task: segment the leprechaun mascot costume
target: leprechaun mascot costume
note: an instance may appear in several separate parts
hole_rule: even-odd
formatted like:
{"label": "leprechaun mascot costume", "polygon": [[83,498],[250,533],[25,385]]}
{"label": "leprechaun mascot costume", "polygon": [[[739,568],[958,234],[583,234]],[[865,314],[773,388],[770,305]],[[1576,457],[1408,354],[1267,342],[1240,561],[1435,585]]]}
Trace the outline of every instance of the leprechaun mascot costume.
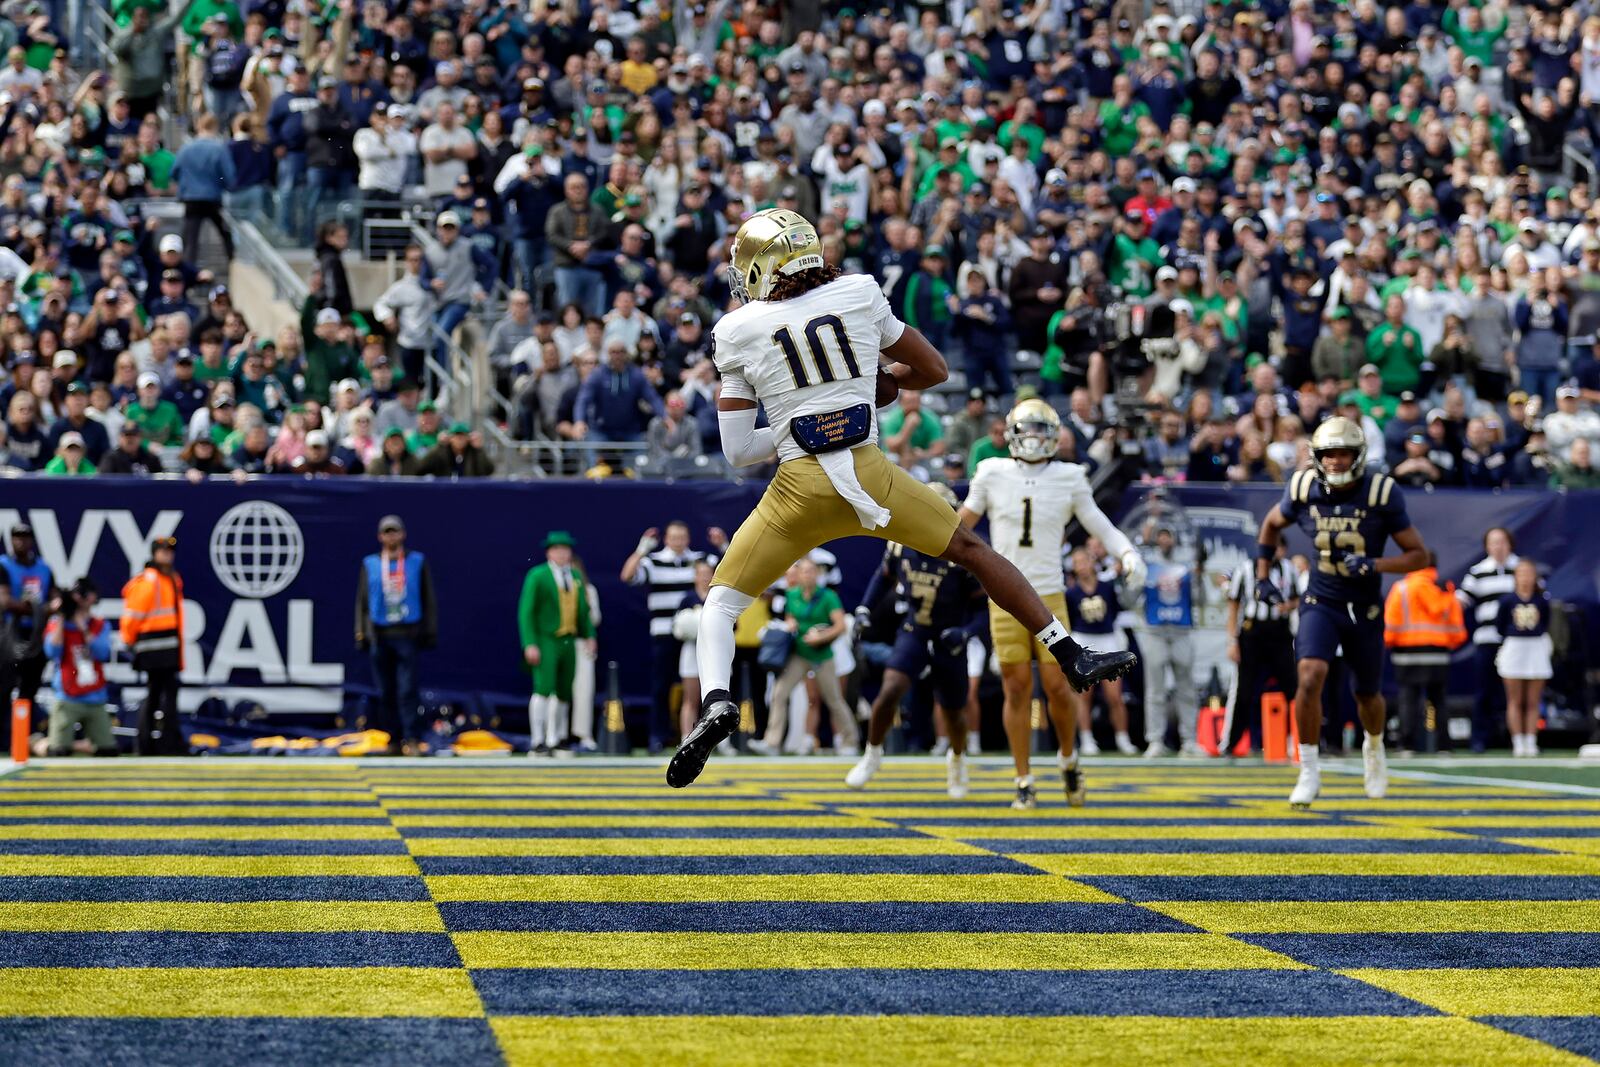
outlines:
{"label": "leprechaun mascot costume", "polygon": [[593,643],[594,635],[585,576],[573,563],[573,538],[565,531],[550,531],[544,542],[546,562],[529,570],[525,578],[518,608],[518,621],[524,657],[533,674],[533,693],[529,705],[530,732],[533,755],[545,755],[563,746],[567,736],[578,640]]}

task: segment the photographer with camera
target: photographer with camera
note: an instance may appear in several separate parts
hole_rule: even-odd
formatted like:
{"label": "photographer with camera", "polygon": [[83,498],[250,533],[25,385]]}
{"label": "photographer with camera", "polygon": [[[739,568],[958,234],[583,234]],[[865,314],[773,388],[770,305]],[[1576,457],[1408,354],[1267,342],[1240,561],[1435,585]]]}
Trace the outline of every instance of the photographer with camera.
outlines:
{"label": "photographer with camera", "polygon": [[47,659],[58,664],[54,686],[56,697],[49,716],[46,754],[53,757],[72,755],[75,730],[80,724],[95,756],[116,756],[119,751],[113,736],[104,667],[111,657],[111,629],[104,619],[94,618],[92,611],[99,598],[92,580],[83,576],[52,603],[52,613],[44,633],[43,650]]}
{"label": "photographer with camera", "polygon": [[1111,322],[1105,311],[1112,295],[1103,275],[1097,273],[1087,276],[1082,287],[1073,291],[1065,308],[1051,316],[1047,329],[1047,343],[1041,367],[1041,394],[1046,397],[1067,393],[1081,385],[1086,385],[1092,402],[1098,406],[1111,387],[1111,374],[1105,352],[1113,343]]}

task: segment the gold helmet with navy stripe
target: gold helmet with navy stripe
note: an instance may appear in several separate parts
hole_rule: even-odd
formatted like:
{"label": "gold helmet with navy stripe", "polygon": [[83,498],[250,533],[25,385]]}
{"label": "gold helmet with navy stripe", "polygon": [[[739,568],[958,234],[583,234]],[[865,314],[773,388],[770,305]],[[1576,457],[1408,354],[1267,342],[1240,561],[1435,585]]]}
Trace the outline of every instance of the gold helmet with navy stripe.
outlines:
{"label": "gold helmet with navy stripe", "polygon": [[[1350,485],[1362,476],[1367,455],[1367,441],[1362,428],[1349,418],[1336,416],[1326,420],[1315,429],[1311,441],[1312,464],[1319,479],[1328,487],[1339,488]],[[1323,464],[1324,453],[1341,450],[1353,452],[1353,460],[1348,470],[1343,472],[1329,472]]]}
{"label": "gold helmet with navy stripe", "polygon": [[1061,420],[1054,408],[1042,399],[1030,398],[1015,405],[1007,417],[1005,437],[1010,453],[1013,457],[1030,463],[1048,460],[1054,457],[1058,451]]}
{"label": "gold helmet with navy stripe", "polygon": [[729,248],[729,282],[733,293],[744,301],[765,299],[771,292],[779,276],[824,266],[821,242],[815,227],[800,214],[786,209],[772,208],[754,213],[740,226]]}

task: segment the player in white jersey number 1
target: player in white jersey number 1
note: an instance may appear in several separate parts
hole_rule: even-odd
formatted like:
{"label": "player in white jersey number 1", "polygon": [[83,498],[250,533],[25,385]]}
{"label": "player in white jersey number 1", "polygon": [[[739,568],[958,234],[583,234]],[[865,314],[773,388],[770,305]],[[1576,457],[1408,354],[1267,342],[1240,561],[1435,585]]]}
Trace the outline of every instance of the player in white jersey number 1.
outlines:
{"label": "player in white jersey number 1", "polygon": [[[736,467],[778,458],[778,469],[757,507],[740,527],[719,563],[702,613],[697,645],[702,692],[701,718],[667,766],[667,784],[681,788],[696,780],[713,748],[735,730],[740,713],[729,692],[736,618],[797,560],[821,543],[852,534],[870,534],[961,565],[977,578],[991,598],[1046,648],[1079,691],[1127,672],[1137,660],[1130,652],[1099,653],[1080,648],[1016,567],[960,523],[954,510],[930,488],[892,464],[876,444],[880,355],[894,386],[921,390],[939,384],[948,376],[944,358],[919,333],[896,319],[874,279],[863,275],[842,276],[825,264],[817,231],[804,217],[786,210],[769,208],[746,219],[732,241],[728,257],[731,286],[745,304],[721,318],[713,332],[712,357],[722,378],[718,420],[724,453]],[[756,429],[757,404],[764,407],[770,426]]]}
{"label": "player in white jersey number 1", "polygon": [[[978,465],[959,514],[964,526],[971,527],[987,514],[993,547],[1015,563],[1037,594],[1064,625],[1067,617],[1061,550],[1067,528],[1075,517],[1089,534],[1098,537],[1120,562],[1125,578],[1135,586],[1143,585],[1144,564],[1141,556],[1098,507],[1083,466],[1055,460],[1061,424],[1057,413],[1043,400],[1031,399],[1018,404],[1008,415],[1006,435],[1010,456],[988,458]],[[1017,772],[1014,808],[1027,811],[1037,804],[1030,766],[1032,682],[1031,662],[1036,655],[1049,713],[1061,746],[1058,759],[1069,806],[1084,804],[1086,787],[1076,751],[1076,709],[1061,668],[1033,636],[1033,629],[991,602],[990,614],[991,636],[1001,672],[1004,695],[1004,725]]]}

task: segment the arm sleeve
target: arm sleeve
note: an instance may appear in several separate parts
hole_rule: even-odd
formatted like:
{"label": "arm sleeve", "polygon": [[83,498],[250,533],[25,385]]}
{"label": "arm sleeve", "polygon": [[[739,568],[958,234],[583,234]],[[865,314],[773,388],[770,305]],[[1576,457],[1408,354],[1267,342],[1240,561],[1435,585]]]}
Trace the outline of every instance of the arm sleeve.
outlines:
{"label": "arm sleeve", "polygon": [[518,605],[517,618],[520,640],[524,648],[535,642],[536,638],[533,627],[535,607],[537,602],[536,579],[536,569],[530,569],[525,578]]}
{"label": "arm sleeve", "polygon": [[[750,408],[734,411],[718,411],[718,420],[723,451],[730,463],[737,467],[750,465],[766,461],[776,456],[776,447],[772,429],[768,427],[759,429],[755,427],[757,409]],[[726,396],[726,378],[724,392]]]}
{"label": "arm sleeve", "polygon": [[1080,476],[1072,489],[1072,500],[1074,513],[1087,532],[1100,539],[1110,553],[1118,559],[1133,547],[1128,539],[1104,514],[1095,502],[1092,489],[1086,477]]}

